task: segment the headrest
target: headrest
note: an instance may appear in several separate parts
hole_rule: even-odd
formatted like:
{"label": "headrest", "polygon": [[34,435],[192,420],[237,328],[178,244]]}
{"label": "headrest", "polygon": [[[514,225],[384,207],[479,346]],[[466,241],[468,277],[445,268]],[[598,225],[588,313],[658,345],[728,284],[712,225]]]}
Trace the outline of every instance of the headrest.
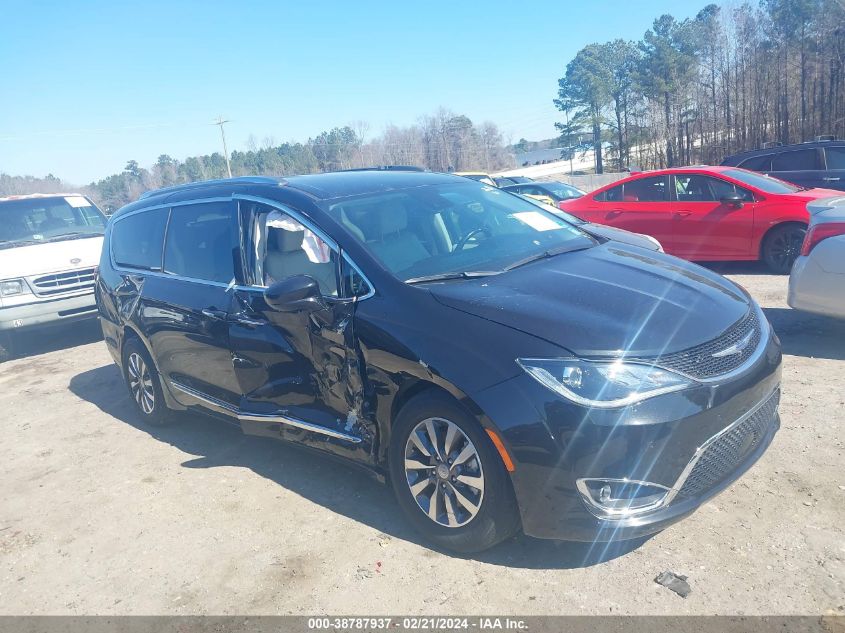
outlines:
{"label": "headrest", "polygon": [[304,231],[291,231],[279,228],[270,228],[269,242],[276,247],[274,248],[281,252],[293,252],[301,250],[304,236]]}
{"label": "headrest", "polygon": [[377,211],[379,232],[381,237],[399,232],[405,229],[408,224],[407,212],[402,204],[390,203],[381,206]]}
{"label": "headrest", "polygon": [[623,201],[628,202],[635,202],[639,201],[638,195],[634,194],[625,194],[623,197]]}

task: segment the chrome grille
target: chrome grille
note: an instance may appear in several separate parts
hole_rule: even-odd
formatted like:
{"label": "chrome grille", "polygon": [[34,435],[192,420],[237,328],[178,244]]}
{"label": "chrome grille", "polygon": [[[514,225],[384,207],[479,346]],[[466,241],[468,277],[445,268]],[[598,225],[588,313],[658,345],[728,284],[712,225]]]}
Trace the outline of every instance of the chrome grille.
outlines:
{"label": "chrome grille", "polygon": [[[696,379],[708,379],[728,373],[742,366],[754,353],[760,341],[762,333],[762,326],[756,309],[751,309],[749,313],[718,337],[708,342],[686,350],[665,355],[648,361],[657,365],[686,375]],[[717,355],[733,346],[744,342],[745,346],[737,353],[721,356]]]}
{"label": "chrome grille", "polygon": [[780,394],[778,389],[750,416],[734,427],[718,436],[706,447],[681,487],[679,494],[688,497],[698,496],[717,485],[737,469],[740,465],[758,446],[777,419],[776,415]]}
{"label": "chrome grille", "polygon": [[95,267],[81,269],[45,275],[33,278],[30,283],[36,295],[41,296],[49,296],[64,293],[76,292],[87,289],[93,289],[95,280]]}

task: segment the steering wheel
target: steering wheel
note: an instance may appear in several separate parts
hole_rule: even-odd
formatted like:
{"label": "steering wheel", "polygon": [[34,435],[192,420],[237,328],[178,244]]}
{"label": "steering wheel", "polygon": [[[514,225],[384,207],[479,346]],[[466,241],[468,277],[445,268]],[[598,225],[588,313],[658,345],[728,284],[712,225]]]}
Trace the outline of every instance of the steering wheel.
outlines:
{"label": "steering wheel", "polygon": [[453,248],[453,252],[455,251],[462,250],[472,237],[480,233],[485,233],[489,236],[491,235],[490,230],[486,227],[480,227],[470,231],[464,236],[459,240]]}

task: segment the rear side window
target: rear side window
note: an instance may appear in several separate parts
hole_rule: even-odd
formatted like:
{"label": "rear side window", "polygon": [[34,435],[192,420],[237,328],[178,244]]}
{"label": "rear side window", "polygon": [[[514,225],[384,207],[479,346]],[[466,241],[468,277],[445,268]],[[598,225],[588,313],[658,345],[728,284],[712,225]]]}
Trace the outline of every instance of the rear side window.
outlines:
{"label": "rear side window", "polygon": [[845,169],[845,147],[827,147],[825,150],[827,162],[827,170],[841,170]]}
{"label": "rear side window", "polygon": [[806,171],[819,169],[818,160],[818,155],[816,149],[806,149],[804,150],[790,151],[777,154],[773,157],[771,170],[775,172],[782,171]]}
{"label": "rear side window", "polygon": [[164,257],[164,271],[192,279],[225,283],[231,282],[235,278],[234,270],[235,252],[237,241],[235,206],[230,202],[212,202],[173,207],[166,237]]}
{"label": "rear side window", "polygon": [[766,154],[766,155],[749,158],[738,165],[739,167],[753,171],[766,172],[771,170],[771,162],[773,155],[771,154]]}
{"label": "rear side window", "polygon": [[111,245],[113,257],[116,264],[120,266],[145,270],[160,270],[163,238],[168,215],[168,209],[157,209],[139,213],[117,220],[112,229]]}

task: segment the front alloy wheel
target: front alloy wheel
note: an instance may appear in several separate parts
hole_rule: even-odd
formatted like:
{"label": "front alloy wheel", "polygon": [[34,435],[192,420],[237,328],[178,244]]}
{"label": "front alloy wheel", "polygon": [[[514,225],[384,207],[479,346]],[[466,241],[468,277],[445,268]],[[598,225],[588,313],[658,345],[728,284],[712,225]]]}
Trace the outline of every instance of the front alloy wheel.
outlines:
{"label": "front alloy wheel", "polygon": [[443,548],[465,553],[482,551],[511,536],[519,529],[520,519],[512,484],[502,458],[479,421],[450,395],[431,389],[414,396],[400,410],[393,423],[388,454],[390,477],[398,503],[411,524],[429,540]]}
{"label": "front alloy wheel", "polygon": [[430,520],[450,528],[456,528],[466,525],[477,515],[484,498],[484,473],[476,447],[457,425],[443,418],[427,418],[416,425],[408,437],[405,449],[404,465],[406,482],[419,508]]}

